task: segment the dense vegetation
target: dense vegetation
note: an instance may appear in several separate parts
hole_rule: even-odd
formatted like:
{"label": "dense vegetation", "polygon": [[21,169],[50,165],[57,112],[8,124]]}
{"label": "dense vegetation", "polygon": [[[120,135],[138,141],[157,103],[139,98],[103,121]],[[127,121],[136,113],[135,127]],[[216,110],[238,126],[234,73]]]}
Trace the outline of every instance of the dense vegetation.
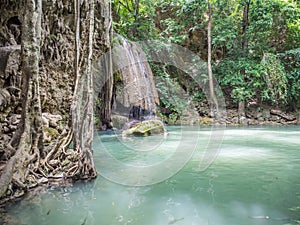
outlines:
{"label": "dense vegetation", "polygon": [[[260,106],[279,108],[289,111],[298,111],[300,102],[300,5],[298,1],[292,0],[210,0],[212,8],[212,58],[213,74],[220,84],[228,102],[227,107],[237,108],[242,101],[244,106],[248,104],[254,103]],[[114,30],[131,40],[140,40],[155,39],[178,44],[188,48],[200,56],[203,61],[207,61],[208,2],[195,0],[186,1],[180,0],[169,1],[155,0],[148,1],[144,0],[113,0]],[[196,101],[203,100],[201,93],[192,87],[192,82],[186,83],[182,73],[169,68],[168,72],[186,89],[190,89]],[[152,65],[156,76],[165,76],[164,70]],[[167,102],[162,103],[166,106],[171,105]]]}

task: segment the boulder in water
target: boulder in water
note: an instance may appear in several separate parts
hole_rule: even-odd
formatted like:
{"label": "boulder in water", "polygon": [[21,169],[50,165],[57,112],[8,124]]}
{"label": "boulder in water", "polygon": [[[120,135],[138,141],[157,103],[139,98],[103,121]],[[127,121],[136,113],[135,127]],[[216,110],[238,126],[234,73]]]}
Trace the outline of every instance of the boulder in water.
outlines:
{"label": "boulder in water", "polygon": [[128,122],[128,118],[124,116],[120,115],[112,115],[111,117],[113,128],[120,129],[122,129],[124,125]]}
{"label": "boulder in water", "polygon": [[136,136],[145,136],[161,134],[166,134],[166,131],[163,122],[159,120],[155,120],[155,119],[153,120],[148,120],[142,121],[138,123],[135,123],[135,126],[132,127],[123,131],[122,135],[125,136],[133,135]]}

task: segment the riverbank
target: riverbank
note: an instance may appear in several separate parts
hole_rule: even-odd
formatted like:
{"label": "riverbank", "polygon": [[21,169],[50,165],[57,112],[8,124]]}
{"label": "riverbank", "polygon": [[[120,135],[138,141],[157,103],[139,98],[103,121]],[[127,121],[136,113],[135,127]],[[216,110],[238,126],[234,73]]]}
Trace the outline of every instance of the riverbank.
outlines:
{"label": "riverbank", "polygon": [[[207,106],[206,108],[201,108],[201,112],[186,113],[182,116],[177,118],[175,121],[169,120],[164,117],[164,122],[169,125],[208,125],[206,126],[215,125],[238,126],[281,126],[296,125],[300,125],[300,116],[299,112],[287,112],[280,109],[259,107],[255,108],[247,108],[243,116],[239,116],[238,110],[233,108],[224,110],[223,115],[216,119],[214,115],[212,115]],[[202,116],[198,115],[202,113]]]}

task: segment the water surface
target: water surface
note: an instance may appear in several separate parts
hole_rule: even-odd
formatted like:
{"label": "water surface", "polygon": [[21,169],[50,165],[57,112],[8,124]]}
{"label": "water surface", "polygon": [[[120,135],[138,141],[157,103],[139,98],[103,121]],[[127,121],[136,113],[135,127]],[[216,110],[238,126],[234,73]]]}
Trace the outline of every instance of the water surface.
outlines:
{"label": "water surface", "polygon": [[[64,224],[75,225],[85,224],[116,225],[120,224],[143,225],[162,225],[166,224],[185,225],[271,225],[296,224],[296,220],[300,220],[300,127],[235,128],[227,128],[224,132],[223,142],[217,156],[212,165],[204,171],[199,170],[200,163],[207,150],[209,140],[213,141],[212,133],[210,128],[189,127],[168,127],[169,136],[163,136],[131,138],[123,138],[115,132],[100,133],[95,140],[94,147],[95,162],[97,167],[108,179],[99,176],[96,180],[88,183],[82,182],[69,187],[47,189],[26,198],[8,209],[8,214],[21,224],[36,225]],[[188,154],[193,153],[187,164],[172,177],[155,184],[156,177],[162,178],[167,171],[157,170],[150,174],[151,178],[147,179],[147,173],[145,177],[145,182],[154,182],[154,184],[136,187],[123,185],[111,181],[121,179],[119,183],[124,183],[133,181],[142,184],[140,171],[134,171],[132,168],[146,168],[155,165],[162,165],[169,163],[166,168],[181,162],[183,150]],[[127,170],[120,166],[105,164],[106,156],[100,149],[104,149],[121,165],[132,167]],[[114,179],[115,174],[122,174]]]}

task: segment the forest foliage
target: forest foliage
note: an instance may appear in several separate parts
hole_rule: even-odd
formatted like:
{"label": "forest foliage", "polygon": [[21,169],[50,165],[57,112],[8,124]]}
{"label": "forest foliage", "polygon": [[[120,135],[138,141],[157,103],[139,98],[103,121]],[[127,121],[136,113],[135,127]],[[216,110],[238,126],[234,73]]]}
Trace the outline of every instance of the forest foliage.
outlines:
{"label": "forest foliage", "polygon": [[[212,16],[213,20],[212,35],[212,48],[213,74],[218,81],[227,97],[235,104],[241,101],[250,102],[256,102],[261,105],[266,105],[278,107],[293,111],[299,109],[300,98],[300,2],[293,0],[209,0],[212,4]],[[153,39],[179,44],[188,48],[198,55],[205,61],[207,60],[207,45],[208,1],[187,0],[149,0],[113,0],[114,31],[133,41]],[[244,8],[249,3],[248,18],[248,23],[243,25]],[[155,69],[157,76],[164,76],[161,70]],[[199,96],[199,93],[194,93],[194,96]],[[243,43],[246,47],[242,47]]]}

